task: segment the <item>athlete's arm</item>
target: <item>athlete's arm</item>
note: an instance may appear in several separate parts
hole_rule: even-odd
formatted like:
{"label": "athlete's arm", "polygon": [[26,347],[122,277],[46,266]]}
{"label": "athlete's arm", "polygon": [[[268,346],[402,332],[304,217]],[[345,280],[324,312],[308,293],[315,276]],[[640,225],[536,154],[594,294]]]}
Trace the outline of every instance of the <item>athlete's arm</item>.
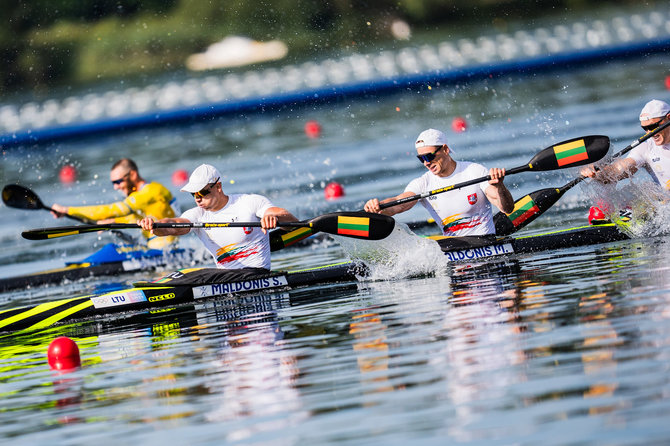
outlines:
{"label": "athlete's arm", "polygon": [[417,200],[413,200],[408,202],[389,207],[381,210],[379,205],[412,196],[418,195],[410,191],[406,191],[398,195],[385,199],[380,202],[377,198],[372,199],[367,202],[364,207],[365,212],[378,213],[389,216],[408,211],[410,209],[416,204]]}
{"label": "athlete's arm", "polygon": [[615,182],[631,176],[637,172],[637,162],[631,158],[623,158],[615,161],[611,164],[597,169],[591,165],[583,167],[580,171],[581,176],[592,178],[601,183],[605,183]]}
{"label": "athlete's arm", "polygon": [[264,214],[261,218],[261,226],[264,233],[269,229],[273,229],[277,227],[278,222],[291,222],[298,221],[298,219],[285,209],[278,207],[273,206],[267,209]]}
{"label": "athlete's arm", "polygon": [[100,205],[86,206],[64,206],[57,204],[53,204],[52,208],[56,213],[52,212],[55,218],[59,218],[65,215],[68,215],[85,219],[95,221],[116,217],[121,217],[130,214],[132,211],[127,204],[123,201]]}
{"label": "athlete's arm", "polygon": [[508,214],[512,212],[514,208],[514,200],[510,192],[504,184],[505,169],[497,168],[491,168],[488,174],[492,177],[489,181],[489,186],[485,189],[485,193],[490,202],[503,212]]}

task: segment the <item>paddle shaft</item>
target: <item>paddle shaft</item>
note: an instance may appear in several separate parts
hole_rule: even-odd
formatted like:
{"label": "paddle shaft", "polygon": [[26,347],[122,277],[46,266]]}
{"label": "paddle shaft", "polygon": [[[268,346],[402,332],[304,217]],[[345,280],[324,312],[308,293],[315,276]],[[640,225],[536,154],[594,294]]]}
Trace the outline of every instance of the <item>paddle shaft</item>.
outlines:
{"label": "paddle shaft", "polygon": [[[262,227],[261,222],[223,222],[219,223],[216,222],[212,223],[154,223],[154,228],[201,228],[203,229],[233,227]],[[277,227],[312,227],[314,223],[307,221],[309,222],[278,222]],[[132,227],[132,224],[128,225]]]}
{"label": "paddle shaft", "polygon": [[[384,209],[402,204],[421,199],[438,194],[462,188],[483,182],[491,180],[491,175],[486,176],[474,179],[437,189],[423,193],[385,203],[381,203],[379,206],[380,209]],[[506,175],[510,175],[531,170],[533,168],[528,164],[526,165],[517,167],[506,171]]]}

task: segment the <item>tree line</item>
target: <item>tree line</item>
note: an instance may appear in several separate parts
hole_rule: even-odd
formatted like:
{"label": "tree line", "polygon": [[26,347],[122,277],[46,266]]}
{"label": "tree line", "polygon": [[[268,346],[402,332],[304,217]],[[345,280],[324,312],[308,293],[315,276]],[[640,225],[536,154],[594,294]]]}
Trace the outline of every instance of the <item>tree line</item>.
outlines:
{"label": "tree line", "polygon": [[[290,57],[295,61],[321,54],[325,51],[352,50],[391,41],[390,24],[395,20],[404,20],[414,29],[439,30],[448,37],[451,30],[464,24],[481,27],[485,31],[493,27],[503,28],[508,21],[590,7],[600,3],[592,0],[263,0],[0,0],[7,22],[0,30],[0,95],[17,90],[46,90],[50,87],[150,75],[183,69],[186,57],[229,35],[244,35],[260,41],[279,39],[287,43]],[[620,0],[614,3],[632,3],[637,0]]]}

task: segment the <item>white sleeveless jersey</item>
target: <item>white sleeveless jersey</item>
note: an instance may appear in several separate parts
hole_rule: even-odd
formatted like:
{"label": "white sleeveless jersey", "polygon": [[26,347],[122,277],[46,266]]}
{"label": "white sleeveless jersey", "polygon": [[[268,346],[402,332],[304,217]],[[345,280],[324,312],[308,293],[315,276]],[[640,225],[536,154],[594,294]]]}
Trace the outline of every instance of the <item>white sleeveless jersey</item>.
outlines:
{"label": "white sleeveless jersey", "polygon": [[661,146],[657,146],[652,139],[648,139],[633,149],[627,156],[635,161],[638,168],[645,168],[654,180],[656,182],[666,190],[670,190],[670,144],[666,144]]}
{"label": "white sleeveless jersey", "polygon": [[[427,209],[431,216],[441,227],[444,235],[455,236],[495,234],[491,205],[484,192],[489,185],[488,180],[477,184],[423,198],[419,202]],[[447,177],[439,177],[428,171],[422,176],[411,181],[404,191],[419,194],[488,175],[488,170],[482,165],[470,162],[457,161],[456,167],[453,173]]]}

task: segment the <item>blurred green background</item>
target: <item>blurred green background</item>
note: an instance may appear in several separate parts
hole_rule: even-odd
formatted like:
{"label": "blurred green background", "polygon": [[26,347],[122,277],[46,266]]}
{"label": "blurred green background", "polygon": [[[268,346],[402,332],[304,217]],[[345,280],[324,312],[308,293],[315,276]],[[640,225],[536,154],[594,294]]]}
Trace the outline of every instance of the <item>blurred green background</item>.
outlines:
{"label": "blurred green background", "polygon": [[253,1],[232,0],[0,0],[6,21],[0,32],[0,94],[19,91],[45,92],[56,85],[72,85],[183,70],[186,57],[229,35],[243,35],[262,41],[281,39],[289,46],[288,61],[295,62],[329,51],[350,51],[391,41],[390,24],[394,19],[403,19],[415,30],[444,31],[446,38],[455,27],[478,26],[485,32],[504,32],[508,21],[529,20],[538,17],[590,9],[607,4],[650,7],[655,3],[641,0],[623,0],[606,2],[591,0],[260,0]]}

